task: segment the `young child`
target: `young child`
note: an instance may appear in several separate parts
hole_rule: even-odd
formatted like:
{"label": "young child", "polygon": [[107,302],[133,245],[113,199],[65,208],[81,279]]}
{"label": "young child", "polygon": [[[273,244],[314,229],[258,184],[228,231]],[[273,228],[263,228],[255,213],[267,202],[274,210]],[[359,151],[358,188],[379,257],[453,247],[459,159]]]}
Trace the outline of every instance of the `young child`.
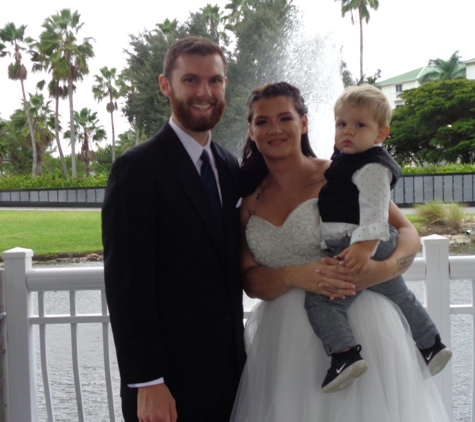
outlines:
{"label": "young child", "polygon": [[[319,207],[323,240],[322,246],[331,255],[344,259],[346,267],[359,274],[364,271],[370,258],[382,261],[392,253],[396,245],[397,231],[388,224],[388,211],[390,203],[390,189],[394,187],[401,173],[400,168],[382,145],[390,131],[391,107],[383,93],[378,89],[370,85],[348,87],[341,95],[334,106],[335,122],[335,152],[330,168],[324,173],[327,180],[319,195]],[[361,346],[356,343],[347,319],[347,309],[357,296],[331,300],[327,297],[306,292],[305,306],[309,320],[315,332],[323,343],[327,355],[332,356],[331,366],[322,385],[324,392],[335,392],[347,387],[369,367],[360,354]],[[405,284],[404,279],[400,276],[394,279],[370,288],[370,290],[380,293],[398,305],[408,322],[415,342],[425,360],[432,375],[441,372],[453,354],[441,341],[439,333],[429,315]]]}

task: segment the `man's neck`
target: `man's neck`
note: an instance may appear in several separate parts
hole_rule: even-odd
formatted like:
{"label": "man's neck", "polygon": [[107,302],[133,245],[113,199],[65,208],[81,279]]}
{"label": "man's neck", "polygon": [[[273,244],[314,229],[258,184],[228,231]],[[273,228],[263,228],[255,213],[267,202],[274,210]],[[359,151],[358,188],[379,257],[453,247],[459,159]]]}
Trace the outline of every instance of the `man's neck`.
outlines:
{"label": "man's neck", "polygon": [[210,132],[209,130],[204,132],[198,132],[192,131],[183,126],[179,120],[174,116],[172,114],[172,119],[175,124],[187,134],[197,141],[200,145],[204,147],[206,144],[210,136]]}

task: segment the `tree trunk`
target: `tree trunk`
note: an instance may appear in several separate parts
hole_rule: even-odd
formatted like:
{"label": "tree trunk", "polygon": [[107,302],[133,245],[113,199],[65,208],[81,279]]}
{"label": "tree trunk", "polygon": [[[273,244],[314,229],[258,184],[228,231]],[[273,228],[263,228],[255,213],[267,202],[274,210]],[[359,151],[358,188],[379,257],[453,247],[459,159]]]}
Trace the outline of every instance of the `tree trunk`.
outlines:
{"label": "tree trunk", "polygon": [[40,147],[37,143],[37,173],[38,175],[42,175],[43,174],[42,159],[42,152]]}
{"label": "tree trunk", "polygon": [[64,173],[66,178],[70,177],[69,176],[61,144],[59,136],[59,97],[58,93],[55,93],[55,133],[56,141]]}
{"label": "tree trunk", "polygon": [[360,38],[360,81],[363,81],[363,76],[364,78],[363,71],[363,26],[363,22],[361,14],[361,11],[359,14]]}
{"label": "tree trunk", "polygon": [[86,177],[89,177],[90,170],[89,165],[89,137],[87,133],[87,131],[84,135],[83,151],[85,158],[85,167]]}
{"label": "tree trunk", "polygon": [[110,113],[111,115],[112,137],[112,163],[114,163],[115,159],[115,130],[113,117],[114,107],[112,95],[110,95],[110,99],[111,109]]}
{"label": "tree trunk", "polygon": [[74,118],[73,95],[73,85],[72,70],[71,68],[72,64],[70,64],[70,68],[68,80],[68,91],[70,114],[70,131],[71,153],[72,175],[72,179],[76,179],[77,175],[76,161],[75,144],[75,131]]}
{"label": "tree trunk", "polygon": [[22,90],[24,110],[26,115],[27,123],[29,127],[31,143],[32,151],[32,177],[36,177],[37,173],[37,155],[36,144],[34,136],[34,131],[30,115],[24,87],[23,79],[20,79],[21,86]]}
{"label": "tree trunk", "polygon": [[136,134],[135,141],[135,145],[138,145],[140,136],[140,131],[137,124],[136,126],[135,124],[135,136]]}

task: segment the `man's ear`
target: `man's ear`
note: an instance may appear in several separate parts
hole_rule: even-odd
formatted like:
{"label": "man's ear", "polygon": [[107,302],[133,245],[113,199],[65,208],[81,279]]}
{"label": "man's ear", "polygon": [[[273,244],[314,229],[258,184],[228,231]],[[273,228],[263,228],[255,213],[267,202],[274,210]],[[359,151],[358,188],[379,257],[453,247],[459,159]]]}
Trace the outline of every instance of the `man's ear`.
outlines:
{"label": "man's ear", "polygon": [[170,95],[170,91],[171,85],[167,77],[163,74],[161,74],[158,79],[159,85],[162,93],[167,97],[171,96]]}
{"label": "man's ear", "polygon": [[390,127],[388,126],[382,126],[379,128],[379,132],[377,138],[376,143],[383,143],[386,139],[388,136],[390,132]]}

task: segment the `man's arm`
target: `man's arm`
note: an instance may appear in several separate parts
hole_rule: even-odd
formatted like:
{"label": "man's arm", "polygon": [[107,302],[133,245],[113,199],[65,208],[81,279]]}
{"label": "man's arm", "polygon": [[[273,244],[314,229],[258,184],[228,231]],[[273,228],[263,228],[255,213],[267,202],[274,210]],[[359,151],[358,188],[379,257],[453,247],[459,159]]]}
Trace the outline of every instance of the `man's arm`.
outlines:
{"label": "man's arm", "polygon": [[129,384],[147,382],[164,376],[166,364],[157,305],[158,296],[157,287],[160,278],[156,271],[156,223],[155,219],[156,201],[149,186],[150,178],[144,169],[145,164],[129,153],[116,160],[113,166],[106,191],[102,215],[103,240],[104,248],[106,293],[122,383]]}

